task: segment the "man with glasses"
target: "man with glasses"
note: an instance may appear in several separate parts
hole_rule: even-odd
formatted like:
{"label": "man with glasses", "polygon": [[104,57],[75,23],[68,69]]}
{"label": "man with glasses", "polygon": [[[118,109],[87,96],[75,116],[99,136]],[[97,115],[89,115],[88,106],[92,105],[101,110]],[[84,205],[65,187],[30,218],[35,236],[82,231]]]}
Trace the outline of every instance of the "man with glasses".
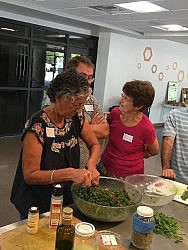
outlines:
{"label": "man with glasses", "polygon": [[[95,97],[91,94],[87,99],[84,105],[84,110],[83,108],[85,118],[87,119],[89,123],[97,138],[100,139],[107,138],[108,136],[109,131],[108,124],[105,119],[103,113],[102,109],[99,103]],[[85,76],[87,80],[89,85],[91,85],[94,80],[93,73],[94,75],[94,65],[91,61],[90,59],[85,56],[76,56],[71,59],[68,62],[66,70],[75,69],[80,73],[81,73]],[[87,166],[87,162],[89,157],[89,151],[87,146],[81,139],[80,144],[80,167],[84,167]]]}

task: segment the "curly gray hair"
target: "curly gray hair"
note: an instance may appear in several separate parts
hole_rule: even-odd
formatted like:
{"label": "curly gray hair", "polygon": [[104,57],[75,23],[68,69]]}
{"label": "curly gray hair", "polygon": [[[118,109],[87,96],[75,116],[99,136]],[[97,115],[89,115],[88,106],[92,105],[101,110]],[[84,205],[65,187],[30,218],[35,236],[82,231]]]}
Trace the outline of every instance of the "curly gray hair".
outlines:
{"label": "curly gray hair", "polygon": [[59,74],[53,79],[47,91],[47,94],[50,99],[51,102],[55,102],[55,98],[57,97],[61,97],[66,99],[70,99],[74,100],[75,97],[80,97],[91,94],[92,91],[88,84],[87,80],[83,74],[79,73],[75,70],[71,69],[73,70],[66,71]]}

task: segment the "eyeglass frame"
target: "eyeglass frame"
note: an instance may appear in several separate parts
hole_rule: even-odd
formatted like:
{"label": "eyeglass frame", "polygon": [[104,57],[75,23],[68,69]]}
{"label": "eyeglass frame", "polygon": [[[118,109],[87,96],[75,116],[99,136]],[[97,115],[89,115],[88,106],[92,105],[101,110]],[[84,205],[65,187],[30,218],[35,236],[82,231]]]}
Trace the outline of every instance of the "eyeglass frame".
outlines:
{"label": "eyeglass frame", "polygon": [[82,73],[84,75],[88,82],[92,83],[95,79],[93,76],[94,75],[88,75],[90,76],[86,75],[88,74]]}
{"label": "eyeglass frame", "polygon": [[131,99],[127,96],[126,95],[125,93],[121,93],[121,98],[122,98],[127,101],[133,101],[133,99]]}

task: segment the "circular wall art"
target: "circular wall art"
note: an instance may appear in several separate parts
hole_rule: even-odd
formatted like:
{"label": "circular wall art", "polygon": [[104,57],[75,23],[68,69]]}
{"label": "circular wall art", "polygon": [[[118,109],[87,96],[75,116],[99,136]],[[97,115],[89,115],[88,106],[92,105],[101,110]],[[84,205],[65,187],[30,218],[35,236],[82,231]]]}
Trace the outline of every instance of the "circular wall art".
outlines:
{"label": "circular wall art", "polygon": [[161,82],[163,80],[164,76],[164,75],[161,71],[158,76],[158,78]]}
{"label": "circular wall art", "polygon": [[176,70],[177,68],[177,62],[174,62],[172,66],[173,70]]}
{"label": "circular wall art", "polygon": [[182,82],[184,78],[184,71],[182,70],[180,70],[177,77],[178,78],[178,82]]}
{"label": "circular wall art", "polygon": [[142,68],[141,67],[141,63],[138,63],[137,66],[138,69]]}
{"label": "circular wall art", "polygon": [[150,61],[152,57],[152,48],[150,47],[146,47],[144,50],[143,54],[144,58],[144,61]]}
{"label": "circular wall art", "polygon": [[151,69],[152,73],[156,73],[157,69],[157,65],[155,64],[151,66],[153,67]]}
{"label": "circular wall art", "polygon": [[166,65],[166,70],[169,70],[169,65]]}

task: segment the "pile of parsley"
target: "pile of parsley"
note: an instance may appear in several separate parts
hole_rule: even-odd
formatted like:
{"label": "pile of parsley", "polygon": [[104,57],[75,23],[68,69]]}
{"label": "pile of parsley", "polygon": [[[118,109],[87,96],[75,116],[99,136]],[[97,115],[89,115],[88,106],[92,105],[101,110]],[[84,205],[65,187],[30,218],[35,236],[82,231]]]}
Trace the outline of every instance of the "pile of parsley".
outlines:
{"label": "pile of parsley", "polygon": [[154,233],[159,234],[165,236],[169,238],[173,238],[176,244],[183,241],[183,235],[180,231],[181,226],[180,221],[178,221],[175,217],[163,214],[164,213],[156,211],[154,212],[155,224]]}

